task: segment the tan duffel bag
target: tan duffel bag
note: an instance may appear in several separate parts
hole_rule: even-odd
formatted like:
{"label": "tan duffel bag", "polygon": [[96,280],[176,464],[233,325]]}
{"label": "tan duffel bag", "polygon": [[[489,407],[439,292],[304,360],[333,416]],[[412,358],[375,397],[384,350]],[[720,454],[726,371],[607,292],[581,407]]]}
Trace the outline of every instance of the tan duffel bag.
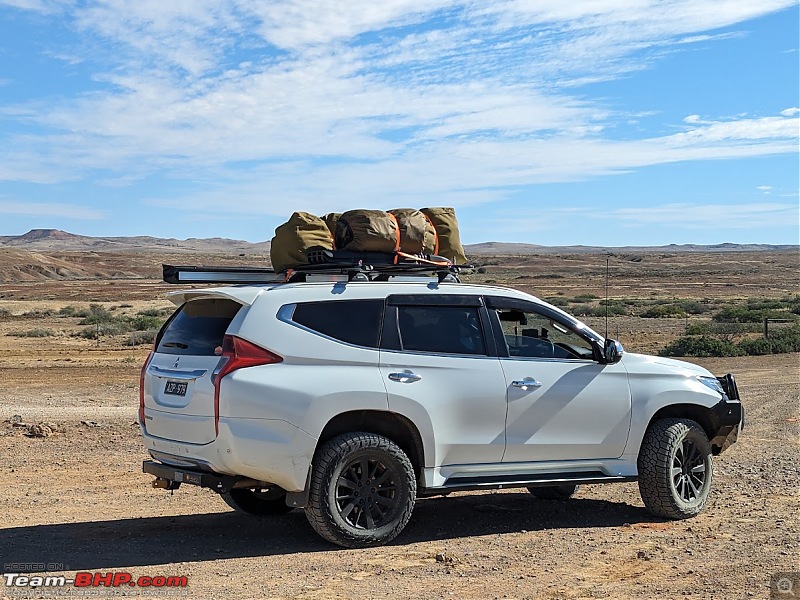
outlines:
{"label": "tan duffel bag", "polygon": [[455,209],[451,207],[435,207],[433,208],[422,208],[421,212],[427,216],[436,231],[438,242],[438,246],[434,252],[434,254],[441,256],[451,261],[456,265],[465,264],[467,261],[461,241],[458,224],[455,213]]}
{"label": "tan duffel bag", "polygon": [[437,233],[431,221],[419,210],[407,208],[389,210],[396,218],[400,232],[400,251],[410,254],[435,254]]}

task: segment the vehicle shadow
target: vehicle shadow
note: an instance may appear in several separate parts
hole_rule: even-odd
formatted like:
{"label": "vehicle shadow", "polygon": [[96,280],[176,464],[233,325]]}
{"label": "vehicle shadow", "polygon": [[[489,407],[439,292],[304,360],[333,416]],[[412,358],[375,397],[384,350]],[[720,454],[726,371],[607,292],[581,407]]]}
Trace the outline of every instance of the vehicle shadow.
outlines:
{"label": "vehicle shadow", "polygon": [[[302,511],[297,510],[285,515],[270,517],[254,517],[233,512],[151,517],[85,522],[19,526],[0,530],[0,562],[9,573],[14,564],[32,563],[41,567],[20,570],[84,571],[202,561],[337,550],[333,546],[320,539],[307,522]],[[642,509],[623,503],[577,498],[566,501],[538,500],[526,492],[419,499],[410,523],[392,545],[398,546],[421,541],[442,540],[516,532],[593,527],[618,527],[627,524],[657,520]],[[61,569],[47,568],[48,564],[64,565]]]}

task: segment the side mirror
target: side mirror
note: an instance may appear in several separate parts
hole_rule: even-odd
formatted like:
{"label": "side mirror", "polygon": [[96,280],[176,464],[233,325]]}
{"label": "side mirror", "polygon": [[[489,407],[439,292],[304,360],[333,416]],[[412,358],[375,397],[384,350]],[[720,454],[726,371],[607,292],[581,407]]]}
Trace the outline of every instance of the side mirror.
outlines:
{"label": "side mirror", "polygon": [[624,348],[620,342],[609,338],[605,340],[602,351],[602,358],[604,363],[609,364],[615,364],[620,361],[624,353]]}

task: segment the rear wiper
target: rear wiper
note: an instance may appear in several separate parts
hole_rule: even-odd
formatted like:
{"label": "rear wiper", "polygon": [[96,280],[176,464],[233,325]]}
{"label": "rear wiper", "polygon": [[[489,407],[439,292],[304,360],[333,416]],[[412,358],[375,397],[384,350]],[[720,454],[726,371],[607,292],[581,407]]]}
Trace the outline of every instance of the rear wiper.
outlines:
{"label": "rear wiper", "polygon": [[179,342],[167,342],[162,344],[162,347],[176,347],[182,349],[188,349],[189,346],[187,344]]}

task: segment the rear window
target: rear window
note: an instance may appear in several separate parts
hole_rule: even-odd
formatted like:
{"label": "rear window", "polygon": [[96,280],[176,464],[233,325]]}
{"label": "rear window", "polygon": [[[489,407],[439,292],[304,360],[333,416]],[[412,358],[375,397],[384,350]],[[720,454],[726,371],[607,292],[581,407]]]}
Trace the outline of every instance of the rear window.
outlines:
{"label": "rear window", "polygon": [[291,320],[314,331],[342,342],[364,347],[377,348],[379,341],[379,334],[382,325],[384,300],[350,300],[346,301],[329,301],[297,304]]}
{"label": "rear window", "polygon": [[184,303],[167,323],[158,338],[156,352],[164,354],[187,355],[215,355],[215,349],[221,346],[226,331],[242,305],[231,300],[223,299],[204,299]]}

